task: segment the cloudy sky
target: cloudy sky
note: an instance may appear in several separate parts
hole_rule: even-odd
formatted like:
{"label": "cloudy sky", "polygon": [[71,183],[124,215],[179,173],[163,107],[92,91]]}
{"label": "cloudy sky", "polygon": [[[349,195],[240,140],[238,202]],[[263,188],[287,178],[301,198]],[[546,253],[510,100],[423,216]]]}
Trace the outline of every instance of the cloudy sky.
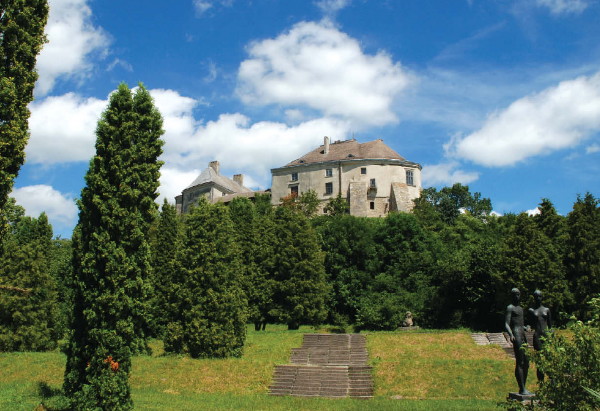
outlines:
{"label": "cloudy sky", "polygon": [[253,188],[270,188],[270,168],[281,166],[321,144],[325,135],[337,141],[354,137],[363,142],[379,138],[409,160],[423,165],[424,186],[440,187],[460,182],[490,198],[498,213],[532,211],[544,197],[552,200],[561,214],[568,213],[578,194],[600,192],[600,0],[216,0],[140,1],[50,0],[50,17],[46,32],[49,40],[38,59],[39,79],[32,104],[27,159],[12,194],[31,216],[46,211],[58,235],[69,237],[78,217],[74,201],[79,195],[90,157],[94,154],[95,126],[111,92],[123,81],[133,88],[141,81],[150,90],[166,123],[160,195],[172,201],[211,160],[219,160],[224,175],[245,174],[246,184]]}

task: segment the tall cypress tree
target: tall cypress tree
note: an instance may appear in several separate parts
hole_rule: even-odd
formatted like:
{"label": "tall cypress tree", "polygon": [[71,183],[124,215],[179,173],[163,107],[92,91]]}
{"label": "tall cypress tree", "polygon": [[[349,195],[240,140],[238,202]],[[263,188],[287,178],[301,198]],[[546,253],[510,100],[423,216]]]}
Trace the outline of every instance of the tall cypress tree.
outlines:
{"label": "tall cypress tree", "polygon": [[271,314],[275,318],[287,324],[289,329],[298,329],[301,324],[319,324],[327,317],[325,301],[329,291],[329,287],[326,282],[326,277],[324,265],[324,255],[320,247],[317,234],[304,214],[286,206],[280,206],[274,213],[276,244],[274,252],[273,277],[275,281]]}
{"label": "tall cypress tree", "polygon": [[64,388],[75,409],[129,409],[133,406],[128,382],[132,354],[146,349],[148,282],[150,267],[150,253],[147,238],[149,229],[156,215],[157,206],[154,201],[157,195],[161,148],[162,119],[146,89],[140,85],[134,96],[126,85],[122,84],[111,96],[110,101],[97,126],[96,154],[91,161],[79,204],[79,222],[73,238],[73,267],[74,305],[72,336],[68,346]]}
{"label": "tall cypress tree", "polygon": [[[0,211],[4,208],[13,185],[13,180],[17,175],[25,157],[24,151],[28,138],[28,121],[30,113],[27,106],[33,100],[33,88],[38,76],[35,70],[36,58],[45,40],[44,31],[48,14],[48,7],[47,0],[0,0]],[[0,213],[0,242],[6,231],[6,220],[4,214]]]}
{"label": "tall cypress tree", "polygon": [[172,352],[187,352],[193,357],[218,357],[241,356],[246,334],[246,300],[241,284],[242,277],[240,253],[236,241],[232,222],[227,207],[222,204],[212,205],[202,196],[199,202],[186,217],[181,257],[183,285],[179,294],[179,320],[168,325],[165,345],[165,349]]}
{"label": "tall cypress tree", "polygon": [[178,256],[181,244],[180,222],[175,207],[165,200],[162,207],[152,248],[153,266],[153,282],[154,286],[152,303],[153,335],[163,337],[168,323],[176,321],[179,314],[177,303],[183,281]]}
{"label": "tall cypress tree", "polygon": [[588,301],[600,293],[600,200],[596,198],[589,192],[583,198],[579,196],[567,218],[569,239],[567,248],[566,265],[569,280],[574,292],[577,305],[575,309],[579,319],[589,319]]}

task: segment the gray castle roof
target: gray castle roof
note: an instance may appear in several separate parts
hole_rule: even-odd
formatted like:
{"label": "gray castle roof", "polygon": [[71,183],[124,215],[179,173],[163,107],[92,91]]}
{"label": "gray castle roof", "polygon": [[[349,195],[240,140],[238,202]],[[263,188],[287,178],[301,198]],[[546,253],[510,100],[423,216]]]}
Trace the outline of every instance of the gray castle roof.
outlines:
{"label": "gray castle roof", "polygon": [[209,166],[201,172],[201,174],[183,191],[185,191],[197,186],[207,184],[214,184],[219,186],[233,193],[243,193],[247,192],[251,194],[252,190],[247,188],[228,178],[219,174],[213,167]]}
{"label": "gray castle roof", "polygon": [[329,152],[325,154],[325,145],[322,145],[301,157],[285,165],[284,167],[294,166],[298,165],[334,161],[364,159],[389,159],[407,161],[401,156],[388,146],[380,139],[364,143],[360,143],[355,139],[338,141],[329,144]]}

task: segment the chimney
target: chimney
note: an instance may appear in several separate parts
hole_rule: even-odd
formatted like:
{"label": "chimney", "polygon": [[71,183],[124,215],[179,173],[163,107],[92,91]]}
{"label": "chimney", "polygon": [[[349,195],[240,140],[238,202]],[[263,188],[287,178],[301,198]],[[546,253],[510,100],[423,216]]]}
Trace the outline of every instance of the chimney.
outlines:
{"label": "chimney", "polygon": [[244,178],[243,174],[235,174],[233,177],[233,181],[240,185],[241,186],[243,186],[243,182]]}
{"label": "chimney", "polygon": [[219,162],[217,161],[212,161],[209,163],[209,167],[213,168],[216,172],[218,175],[219,173]]}
{"label": "chimney", "polygon": [[325,136],[324,139],[324,154],[328,154],[329,152],[330,140],[328,136]]}

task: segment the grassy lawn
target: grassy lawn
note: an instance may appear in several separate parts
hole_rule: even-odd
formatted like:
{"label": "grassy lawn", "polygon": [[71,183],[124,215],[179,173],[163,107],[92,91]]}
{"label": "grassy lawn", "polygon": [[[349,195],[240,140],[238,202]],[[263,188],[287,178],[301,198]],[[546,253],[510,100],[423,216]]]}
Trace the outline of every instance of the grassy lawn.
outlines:
{"label": "grassy lawn", "polygon": [[[275,364],[288,364],[291,347],[300,347],[303,333],[315,331],[311,328],[304,327],[297,331],[287,331],[285,326],[271,326],[264,332],[256,332],[250,327],[244,356],[238,359],[212,360],[194,360],[184,356],[164,356],[159,340],[152,343],[154,355],[134,358],[131,380],[135,409],[154,410],[230,410],[234,409],[275,410],[475,410],[495,409],[495,405],[506,397],[507,393],[516,389],[513,373],[514,364],[498,346],[475,346],[467,331],[421,332],[379,332],[367,333],[370,362],[374,367],[375,398],[371,400],[312,399],[287,397],[269,397],[267,393]],[[54,395],[60,389],[64,370],[65,356],[58,352],[44,353],[0,353],[0,410],[32,410],[42,402],[50,407],[59,404],[59,397]],[[530,370],[530,386],[534,389],[535,372]]]}

